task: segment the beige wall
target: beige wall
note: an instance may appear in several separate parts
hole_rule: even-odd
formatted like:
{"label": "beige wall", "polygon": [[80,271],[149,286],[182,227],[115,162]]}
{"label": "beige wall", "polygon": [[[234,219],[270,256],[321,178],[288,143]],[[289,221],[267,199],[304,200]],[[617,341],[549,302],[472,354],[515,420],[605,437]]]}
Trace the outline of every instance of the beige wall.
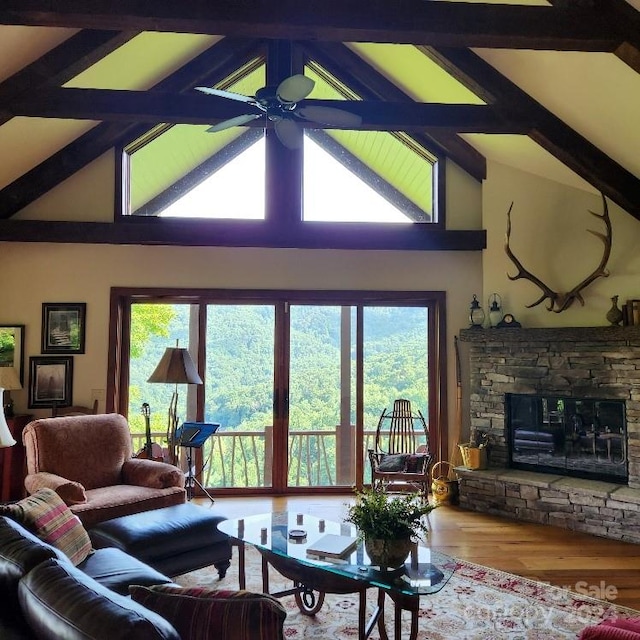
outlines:
{"label": "beige wall", "polygon": [[[594,283],[585,293],[586,307],[576,307],[562,314],[551,314],[541,307],[528,311],[523,306],[537,297],[535,288],[528,283],[507,281],[506,272],[513,273],[502,246],[508,205],[514,199],[513,226],[514,248],[525,264],[551,284],[574,286],[599,259],[600,243],[588,233],[570,229],[599,229],[601,224],[585,210],[601,211],[599,196],[570,188],[490,162],[487,181],[482,187],[454,165],[449,168],[447,223],[450,229],[488,229],[488,249],[484,252],[450,252],[349,251],[231,248],[192,248],[26,243],[0,243],[0,272],[4,303],[0,307],[0,324],[26,324],[26,367],[29,356],[40,355],[41,302],[87,302],[86,354],[74,357],[74,402],[89,403],[94,389],[106,389],[109,294],[111,286],[157,286],[233,288],[439,290],[447,292],[449,415],[450,433],[455,440],[455,406],[456,388],[453,340],[460,328],[468,326],[468,309],[472,294],[477,293],[486,310],[486,295],[496,290],[503,298],[505,308],[527,326],[602,325],[613,294],[638,297],[637,276],[640,271],[640,259],[632,252],[640,236],[640,224],[618,208],[610,206],[614,232],[614,245],[610,263],[611,277]],[[110,219],[113,203],[112,154],[107,154],[29,207],[19,217],[47,219]],[[27,412],[27,391],[12,392],[18,412]]]}
{"label": "beige wall", "polygon": [[608,200],[613,237],[611,255],[608,263],[609,277],[598,279],[583,291],[584,307],[577,302],[561,314],[546,311],[546,301],[530,310],[525,306],[534,302],[541,296],[539,288],[526,280],[510,281],[506,274],[515,275],[518,271],[504,251],[504,244],[508,209],[513,200],[511,247],[524,266],[557,292],[570,291],[597,267],[602,256],[603,242],[586,230],[604,232],[604,223],[588,212],[603,213],[601,194],[595,191],[589,193],[517,170],[503,164],[489,163],[488,174],[483,190],[483,221],[487,234],[487,249],[483,254],[483,272],[484,306],[492,291],[501,295],[505,312],[510,312],[526,327],[576,326],[602,326],[608,324],[605,316],[611,305],[611,296],[618,294],[621,302],[640,296],[640,252],[636,249],[640,244],[640,222]]}

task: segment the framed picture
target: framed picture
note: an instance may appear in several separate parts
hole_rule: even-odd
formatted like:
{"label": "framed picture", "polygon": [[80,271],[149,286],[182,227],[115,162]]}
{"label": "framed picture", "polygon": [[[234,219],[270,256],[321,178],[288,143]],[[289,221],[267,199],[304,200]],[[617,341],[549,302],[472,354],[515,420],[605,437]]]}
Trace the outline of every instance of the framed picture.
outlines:
{"label": "framed picture", "polygon": [[47,354],[82,354],[85,350],[85,335],[86,303],[42,303],[42,343],[41,352]]}
{"label": "framed picture", "polygon": [[0,325],[0,367],[14,367],[18,373],[22,385],[24,386],[24,341],[25,325],[15,324],[13,325]]}
{"label": "framed picture", "polygon": [[69,356],[49,357],[33,356],[29,358],[30,364],[29,408],[37,408],[57,406],[62,407],[72,405],[73,358]]}

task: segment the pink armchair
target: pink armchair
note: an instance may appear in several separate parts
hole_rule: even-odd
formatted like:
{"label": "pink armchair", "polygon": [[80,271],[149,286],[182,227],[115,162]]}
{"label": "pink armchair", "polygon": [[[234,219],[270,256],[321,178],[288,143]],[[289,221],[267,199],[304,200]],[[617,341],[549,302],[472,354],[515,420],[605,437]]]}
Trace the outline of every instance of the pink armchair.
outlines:
{"label": "pink armchair", "polygon": [[119,414],[98,414],[39,419],[28,424],[23,431],[27,468],[25,487],[30,494],[46,486],[56,491],[87,528],[105,520],[135,513],[184,503],[186,498],[184,473],[173,465],[145,459],[132,458],[131,434],[127,420]]}

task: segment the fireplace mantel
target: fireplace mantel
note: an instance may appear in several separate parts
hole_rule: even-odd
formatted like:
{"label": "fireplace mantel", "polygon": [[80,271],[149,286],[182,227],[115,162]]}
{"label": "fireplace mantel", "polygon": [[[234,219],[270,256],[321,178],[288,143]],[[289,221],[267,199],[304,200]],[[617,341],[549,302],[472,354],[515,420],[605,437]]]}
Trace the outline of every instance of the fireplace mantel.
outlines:
{"label": "fireplace mantel", "polygon": [[484,343],[496,341],[525,343],[543,341],[582,342],[631,342],[637,344],[640,339],[640,326],[601,326],[599,327],[566,327],[544,328],[502,328],[480,329],[470,328],[460,330],[460,340],[464,342],[477,343]]}

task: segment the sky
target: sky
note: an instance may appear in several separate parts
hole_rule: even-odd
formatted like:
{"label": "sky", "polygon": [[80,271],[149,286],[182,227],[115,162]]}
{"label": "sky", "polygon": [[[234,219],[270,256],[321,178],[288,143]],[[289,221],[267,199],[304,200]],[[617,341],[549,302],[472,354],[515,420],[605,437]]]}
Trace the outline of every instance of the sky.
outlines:
{"label": "sky", "polygon": [[[332,157],[316,143],[305,135],[304,219],[318,221],[371,222],[412,222],[406,216]],[[264,168],[265,146],[263,137],[232,162],[227,164],[176,202],[165,209],[161,215],[165,217],[260,219],[264,217]],[[215,204],[215,210],[211,211],[212,200]]]}

